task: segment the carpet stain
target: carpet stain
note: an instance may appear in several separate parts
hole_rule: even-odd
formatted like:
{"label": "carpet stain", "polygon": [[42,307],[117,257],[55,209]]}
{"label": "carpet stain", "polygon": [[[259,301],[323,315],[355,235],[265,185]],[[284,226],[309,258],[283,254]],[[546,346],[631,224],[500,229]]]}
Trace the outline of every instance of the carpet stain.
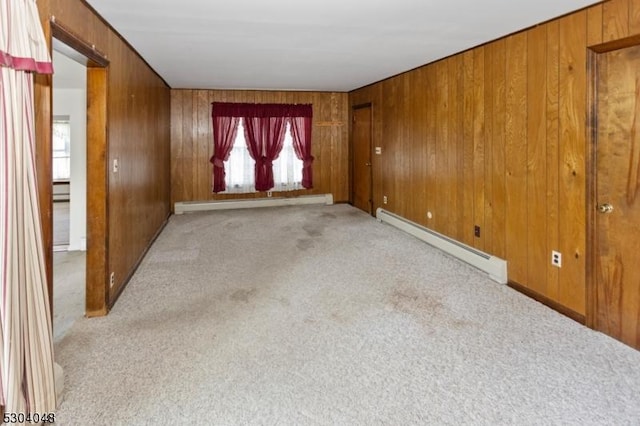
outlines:
{"label": "carpet stain", "polygon": [[256,294],[257,290],[255,288],[249,289],[251,290],[241,289],[237,290],[230,295],[230,300],[237,302],[241,302],[248,303],[250,298],[251,298]]}
{"label": "carpet stain", "polygon": [[298,239],[297,242],[296,247],[299,249],[304,251],[314,247],[313,242],[311,239]]}
{"label": "carpet stain", "polygon": [[289,299],[285,297],[281,297],[277,299],[280,303],[282,306],[286,307],[290,307],[291,305],[291,303]]}
{"label": "carpet stain", "polygon": [[348,317],[343,314],[342,312],[335,311],[331,313],[330,317],[332,321],[338,324],[346,324],[350,321],[348,321]]}
{"label": "carpet stain", "polygon": [[337,217],[336,215],[331,213],[323,212],[320,216],[320,218],[327,219],[336,219]]}
{"label": "carpet stain", "polygon": [[435,323],[434,319],[437,318],[437,323],[439,328],[447,328],[459,330],[475,326],[473,322],[461,319],[456,316],[442,303],[440,298],[412,288],[396,288],[388,297],[387,304],[393,310],[410,315],[416,319],[426,330],[433,330]]}
{"label": "carpet stain", "polygon": [[305,224],[307,225],[303,225],[303,229],[307,234],[308,236],[313,237],[319,237],[323,235],[324,226],[319,226],[316,224]]}
{"label": "carpet stain", "polygon": [[419,314],[437,315],[442,310],[444,306],[439,299],[425,293],[420,293],[415,289],[410,288],[406,289],[394,289],[388,298],[388,302],[395,310],[414,315]]}
{"label": "carpet stain", "polygon": [[225,230],[234,230],[238,229],[242,227],[242,223],[239,221],[229,221],[231,222],[227,222],[224,226]]}

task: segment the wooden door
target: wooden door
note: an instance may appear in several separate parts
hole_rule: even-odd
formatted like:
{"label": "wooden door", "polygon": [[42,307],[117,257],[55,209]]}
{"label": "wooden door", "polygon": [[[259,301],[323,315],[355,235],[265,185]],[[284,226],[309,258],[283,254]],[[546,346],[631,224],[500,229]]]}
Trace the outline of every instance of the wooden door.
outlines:
{"label": "wooden door", "polygon": [[353,108],[352,144],[353,142],[352,173],[352,194],[351,201],[354,206],[367,212],[372,215],[372,174],[371,163],[372,140],[371,133],[371,106]]}
{"label": "wooden door", "polygon": [[595,257],[596,263],[595,328],[640,350],[640,45],[600,54],[597,61],[597,123],[596,172]]}

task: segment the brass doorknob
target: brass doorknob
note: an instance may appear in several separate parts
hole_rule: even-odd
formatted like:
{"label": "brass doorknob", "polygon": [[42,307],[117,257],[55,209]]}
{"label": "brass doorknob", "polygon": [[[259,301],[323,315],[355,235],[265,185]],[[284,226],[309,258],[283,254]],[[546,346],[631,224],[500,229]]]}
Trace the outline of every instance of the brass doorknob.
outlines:
{"label": "brass doorknob", "polygon": [[608,203],[606,203],[599,205],[597,208],[600,213],[605,214],[611,213],[613,210],[614,209],[612,205]]}

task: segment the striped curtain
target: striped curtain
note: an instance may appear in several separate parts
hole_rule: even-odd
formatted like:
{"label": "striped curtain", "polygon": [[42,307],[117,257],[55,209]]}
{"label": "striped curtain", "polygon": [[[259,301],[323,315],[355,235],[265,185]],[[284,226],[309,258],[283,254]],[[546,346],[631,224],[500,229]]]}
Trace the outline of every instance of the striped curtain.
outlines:
{"label": "striped curtain", "polygon": [[0,0],[0,280],[0,375],[1,389],[0,402],[8,413],[47,413],[56,410],[51,320],[46,282],[43,246],[36,183],[34,142],[34,102],[33,72],[52,73],[51,61],[34,0]]}

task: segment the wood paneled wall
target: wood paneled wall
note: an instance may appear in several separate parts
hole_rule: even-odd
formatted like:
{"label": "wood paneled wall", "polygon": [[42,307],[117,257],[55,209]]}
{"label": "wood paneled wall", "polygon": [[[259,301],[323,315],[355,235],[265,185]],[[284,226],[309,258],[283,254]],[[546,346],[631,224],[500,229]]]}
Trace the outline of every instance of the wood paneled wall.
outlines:
{"label": "wood paneled wall", "polygon": [[172,203],[179,201],[197,201],[219,199],[257,197],[266,197],[266,193],[238,194],[212,194],[212,168],[209,160],[213,153],[213,137],[211,111],[211,102],[225,102],[313,104],[312,154],[315,158],[313,168],[314,189],[280,193],[274,193],[274,196],[287,196],[332,193],[336,202],[348,201],[348,180],[349,176],[348,157],[348,94],[332,92],[241,91],[226,90],[171,90],[171,197]]}
{"label": "wood paneled wall", "polygon": [[[372,102],[374,146],[382,147],[382,154],[373,157],[374,208],[382,206],[382,196],[388,196],[387,209],[444,234],[507,260],[510,280],[578,315],[585,315],[586,183],[586,137],[588,73],[588,47],[640,33],[640,0],[611,0],[349,93],[350,105]],[[551,250],[559,250],[563,256],[562,269],[550,265]],[[480,238],[473,236],[474,224],[481,227]],[[427,212],[433,213],[433,219],[427,219]]]}
{"label": "wood paneled wall", "polygon": [[[52,0],[39,0],[38,6],[45,33],[50,35],[49,18],[55,15],[55,21],[89,46],[93,45],[109,59],[107,73],[107,139],[108,188],[107,203],[108,213],[107,272],[115,272],[115,285],[110,289],[105,281],[105,296],[108,303],[113,301],[170,213],[170,88],[84,1]],[[51,84],[49,79],[42,81],[36,93],[36,102],[43,110],[51,99]],[[45,153],[50,151],[44,120],[37,125],[41,128],[38,143]],[[113,173],[110,166],[116,158],[119,162],[119,173]],[[48,159],[44,158],[38,162],[41,171],[51,166],[45,164]],[[50,210],[45,197],[41,207]],[[41,185],[39,190],[46,191],[45,187]],[[51,172],[43,171],[45,176]]]}

